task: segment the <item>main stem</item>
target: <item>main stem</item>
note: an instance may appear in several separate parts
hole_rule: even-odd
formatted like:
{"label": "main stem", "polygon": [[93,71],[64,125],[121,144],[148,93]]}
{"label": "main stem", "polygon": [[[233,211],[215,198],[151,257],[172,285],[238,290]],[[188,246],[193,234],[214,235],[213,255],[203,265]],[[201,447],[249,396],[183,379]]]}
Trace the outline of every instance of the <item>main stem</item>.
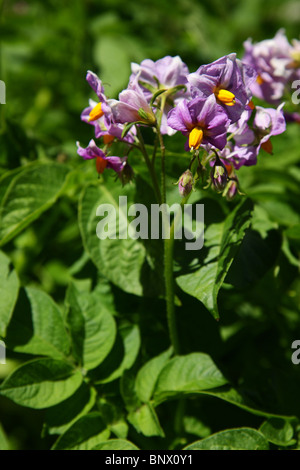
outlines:
{"label": "main stem", "polygon": [[140,149],[143,155],[149,171],[151,178],[157,202],[160,204],[162,199],[162,198],[154,167],[151,161],[145,146],[143,137],[139,128],[139,126],[136,126],[138,139],[140,144]]}
{"label": "main stem", "polygon": [[[175,313],[175,294],[174,287],[173,264],[175,218],[170,229],[170,237],[164,240],[164,272],[165,286],[166,308],[168,326],[170,339],[175,355],[179,355],[179,342],[176,322]],[[165,160],[165,148],[159,125],[157,127],[157,132],[160,144],[161,152],[161,193],[162,203],[166,205],[166,183]],[[162,216],[165,229],[168,229],[168,218],[165,212],[165,207],[163,207]]]}
{"label": "main stem", "polygon": [[176,322],[175,315],[175,304],[174,300],[175,296],[174,289],[173,263],[174,241],[174,224],[172,224],[170,231],[170,238],[164,240],[164,266],[165,288],[167,319],[170,339],[175,355],[179,355],[179,342]]}

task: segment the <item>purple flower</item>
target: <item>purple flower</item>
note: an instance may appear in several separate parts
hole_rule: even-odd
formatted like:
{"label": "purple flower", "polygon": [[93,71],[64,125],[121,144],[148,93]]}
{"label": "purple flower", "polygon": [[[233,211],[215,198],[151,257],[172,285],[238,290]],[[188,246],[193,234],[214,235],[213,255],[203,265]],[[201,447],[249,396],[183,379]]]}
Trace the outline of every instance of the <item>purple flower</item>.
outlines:
{"label": "purple flower", "polygon": [[188,80],[192,87],[191,92],[193,97],[199,96],[204,97],[213,96],[216,102],[221,105],[232,122],[236,122],[240,117],[251,97],[250,86],[256,77],[256,73],[253,69],[236,58],[236,54],[234,53],[229,55],[225,56],[210,64],[201,66],[197,71],[187,76]]}
{"label": "purple flower", "polygon": [[92,139],[86,148],[80,146],[79,142],[76,143],[78,148],[77,153],[86,160],[96,159],[96,167],[99,174],[103,173],[106,168],[110,168],[119,174],[121,173],[124,168],[126,164],[127,157],[121,158],[117,156],[108,156],[99,148],[98,148],[93,139]]}
{"label": "purple flower", "polygon": [[272,146],[270,138],[275,135],[280,134],[285,131],[286,127],[285,119],[282,111],[283,103],[277,109],[269,108],[265,108],[258,106],[255,109],[255,115],[251,127],[248,122],[253,111],[247,110],[243,113],[239,121],[233,124],[229,127],[229,131],[232,135],[234,142],[229,141],[219,156],[224,160],[232,162],[235,168],[238,169],[242,166],[251,166],[257,164],[257,157],[261,148],[267,152],[272,154]]}
{"label": "purple flower", "polygon": [[95,137],[98,138],[103,137],[105,143],[109,143],[116,137],[117,139],[126,141],[130,143],[134,141],[134,128],[129,132],[124,139],[121,138],[124,126],[114,121],[110,104],[111,101],[105,95],[103,86],[101,80],[92,72],[88,70],[86,78],[88,82],[97,95],[99,101],[98,103],[92,100],[89,100],[89,107],[85,108],[81,114],[81,119],[86,122],[94,126],[95,130]]}
{"label": "purple flower", "polygon": [[187,89],[179,89],[176,93],[169,95],[163,111],[161,126],[161,133],[171,135],[176,132],[167,125],[167,116],[172,107],[184,99],[190,98],[189,88],[189,84],[187,81],[187,76],[189,73],[188,67],[182,61],[179,56],[172,57],[169,55],[155,62],[149,59],[142,61],[140,65],[133,62],[131,66],[132,70],[131,80],[137,77],[141,85],[141,89],[149,103],[153,95],[157,90],[162,89],[169,90],[180,85],[184,85]]}
{"label": "purple flower", "polygon": [[155,124],[156,120],[152,110],[149,105],[138,83],[138,77],[130,82],[127,89],[122,91],[119,95],[119,100],[110,100],[111,109],[113,117],[116,123],[122,123],[122,124],[134,122],[143,122],[146,124],[151,125]]}
{"label": "purple flower", "polygon": [[217,105],[213,96],[207,99],[197,98],[190,101],[183,100],[174,108],[169,112],[167,120],[169,126],[174,129],[180,131],[189,138],[186,149],[197,149],[201,145],[211,144],[219,149],[223,149],[226,144],[227,139],[226,135],[228,124],[228,118],[221,106]]}
{"label": "purple flower", "polygon": [[261,99],[271,103],[276,103],[282,98],[286,86],[293,74],[293,70],[291,66],[293,59],[292,55],[293,49],[286,37],[283,30],[279,30],[273,39],[264,40],[255,44],[249,39],[244,43],[245,53],[243,61],[255,69],[258,75],[256,81],[251,84],[251,89],[254,95]]}

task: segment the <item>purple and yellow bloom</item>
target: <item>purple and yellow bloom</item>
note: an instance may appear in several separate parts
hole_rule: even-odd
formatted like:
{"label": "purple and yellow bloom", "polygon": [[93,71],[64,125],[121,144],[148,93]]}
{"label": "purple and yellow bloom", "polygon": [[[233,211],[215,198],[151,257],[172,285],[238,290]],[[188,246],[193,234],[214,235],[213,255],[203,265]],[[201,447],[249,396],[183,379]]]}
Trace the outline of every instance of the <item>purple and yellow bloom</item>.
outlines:
{"label": "purple and yellow bloom", "polygon": [[98,138],[102,137],[105,144],[111,143],[115,138],[126,141],[130,143],[134,141],[134,131],[133,129],[128,133],[124,139],[122,139],[123,125],[115,122],[114,121],[110,104],[111,100],[105,96],[104,88],[100,79],[92,72],[88,70],[86,79],[97,95],[99,103],[89,99],[89,107],[85,108],[81,114],[81,119],[86,122],[94,126],[95,130],[95,137]]}
{"label": "purple and yellow bloom", "polygon": [[79,142],[76,143],[78,148],[77,153],[86,160],[96,159],[96,167],[99,174],[103,173],[103,171],[107,168],[113,169],[116,173],[120,174],[126,165],[127,157],[109,156],[104,153],[104,151],[99,148],[96,144],[93,139],[92,139],[86,148],[80,146]]}
{"label": "purple and yellow bloom", "polygon": [[262,147],[267,153],[272,153],[272,144],[270,138],[275,135],[283,133],[287,127],[282,109],[283,103],[276,109],[256,106],[254,118],[250,128],[248,121],[253,111],[245,110],[239,121],[233,124],[229,127],[233,140],[228,142],[226,146],[220,154],[221,161],[231,161],[237,170],[242,166],[251,166],[257,164],[257,157]]}
{"label": "purple and yellow bloom", "polygon": [[196,98],[189,101],[183,100],[174,108],[169,112],[167,121],[169,126],[174,129],[182,132],[182,134],[188,136],[188,141],[186,146],[186,150],[196,150],[202,145],[210,144],[221,150],[226,145],[227,139],[228,118],[222,107],[216,104],[214,97],[212,96],[206,99],[200,98]]}
{"label": "purple and yellow bloom", "polygon": [[217,60],[210,64],[201,66],[197,71],[188,75],[188,80],[191,85],[191,89],[192,97],[200,96],[204,98],[212,96],[219,105],[221,105],[227,114],[231,122],[236,122],[240,117],[251,97],[250,86],[256,77],[256,73],[253,68],[243,64],[240,60],[236,58],[236,54],[232,53]]}
{"label": "purple and yellow bloom", "polygon": [[175,131],[167,125],[167,118],[168,112],[182,100],[190,98],[189,88],[189,84],[187,80],[187,76],[189,72],[187,65],[183,62],[179,56],[171,57],[172,56],[167,56],[154,62],[149,59],[143,60],[140,65],[133,63],[131,65],[132,71],[131,80],[137,77],[141,85],[141,89],[149,103],[154,93],[159,90],[165,90],[167,92],[181,85],[185,87],[184,89],[179,89],[174,93],[168,95],[168,98],[164,106],[161,124],[161,133],[164,134],[173,135]]}
{"label": "purple and yellow bloom", "polygon": [[264,40],[255,44],[249,39],[244,42],[245,53],[243,61],[255,69],[258,75],[256,81],[252,83],[251,88],[253,94],[259,98],[271,103],[277,103],[283,96],[287,83],[291,80],[294,73],[293,65],[297,56],[297,45],[293,48],[289,43],[285,35],[283,30],[279,30],[273,39]]}

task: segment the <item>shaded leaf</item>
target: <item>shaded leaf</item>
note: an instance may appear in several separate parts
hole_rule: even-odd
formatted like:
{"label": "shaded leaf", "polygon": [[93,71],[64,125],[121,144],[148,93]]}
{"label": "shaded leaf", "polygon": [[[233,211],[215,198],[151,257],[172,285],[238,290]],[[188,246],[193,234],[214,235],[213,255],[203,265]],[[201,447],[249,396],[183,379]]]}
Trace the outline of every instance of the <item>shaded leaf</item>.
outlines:
{"label": "shaded leaf", "polygon": [[250,226],[252,205],[251,200],[244,200],[230,212],[228,216],[221,222],[208,226],[204,235],[205,240],[203,249],[205,253],[205,257],[201,262],[200,266],[193,269],[193,272],[178,276],[176,281],[182,290],[201,301],[215,318],[219,318],[217,299],[218,294],[226,275],[245,234],[245,230]]}
{"label": "shaded leaf", "polygon": [[2,252],[0,250],[0,336],[5,337],[7,327],[10,321],[16,301],[18,296],[19,288],[19,281],[17,275],[15,271],[10,264],[11,262],[9,258]]}
{"label": "shaded leaf", "polygon": [[211,389],[221,386],[227,382],[225,378],[209,356],[203,353],[192,353],[185,356],[177,356],[167,362],[162,370],[158,378],[154,391],[154,400],[156,404],[171,398],[177,398],[185,394],[191,394],[196,393],[202,390]]}
{"label": "shaded leaf", "polygon": [[73,343],[74,355],[82,366],[87,370],[97,367],[105,358],[109,353],[113,346],[116,334],[116,326],[114,318],[108,311],[107,306],[102,307],[101,297],[85,292],[79,291],[74,284],[70,284],[67,293],[66,303],[69,309],[67,320],[69,325]]}
{"label": "shaded leaf", "polygon": [[50,164],[38,164],[29,165],[21,172],[14,177],[9,185],[1,202],[0,209],[0,246],[6,243],[37,218],[45,211],[54,204],[62,189],[66,179],[69,169],[62,165],[52,163]]}
{"label": "shaded leaf", "polygon": [[15,312],[7,332],[7,346],[17,352],[48,356],[60,359],[68,355],[70,347],[70,339],[65,327],[61,311],[51,297],[40,289],[29,287],[24,290],[31,305],[26,305],[26,300],[20,297],[20,307],[18,302],[19,311]]}
{"label": "shaded leaf", "polygon": [[293,439],[294,432],[293,427],[290,422],[284,420],[280,418],[270,418],[262,424],[259,430],[266,438],[266,439],[274,444],[279,446],[283,446],[283,447],[292,445],[296,443],[296,439]]}
{"label": "shaded leaf", "polygon": [[80,418],[63,434],[58,439],[53,446],[51,450],[90,450],[102,441],[106,441],[109,438],[110,432],[106,427],[100,413],[96,412],[92,412]]}
{"label": "shaded leaf", "polygon": [[139,450],[139,448],[129,441],[121,439],[112,439],[101,443],[93,448],[92,450]]}

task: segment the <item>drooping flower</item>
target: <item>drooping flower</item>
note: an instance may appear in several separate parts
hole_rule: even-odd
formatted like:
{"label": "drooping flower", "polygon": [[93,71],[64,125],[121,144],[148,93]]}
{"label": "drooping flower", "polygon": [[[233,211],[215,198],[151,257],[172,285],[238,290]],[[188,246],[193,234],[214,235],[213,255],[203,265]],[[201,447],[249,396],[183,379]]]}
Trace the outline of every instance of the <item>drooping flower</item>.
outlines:
{"label": "drooping flower", "polygon": [[191,92],[193,97],[199,96],[204,97],[213,96],[216,102],[221,105],[228,116],[231,122],[236,122],[240,117],[251,97],[250,86],[256,77],[256,73],[253,68],[243,64],[240,60],[236,58],[236,54],[232,53],[217,60],[210,64],[201,66],[197,71],[188,75],[188,80],[191,85]]}
{"label": "drooping flower", "polygon": [[[189,72],[187,65],[182,60],[179,56],[171,57],[172,56],[167,56],[154,62],[149,59],[143,60],[140,65],[133,63],[131,64],[132,74],[129,80],[132,80],[137,77],[147,101],[150,102],[153,94],[159,90],[166,90],[168,97],[164,107],[161,123],[161,133],[164,134],[173,135],[175,131],[167,125],[167,116],[169,111],[181,101],[190,97],[189,88],[189,84],[187,81],[187,76]],[[175,88],[181,86],[185,87],[177,90]],[[169,93],[172,89],[176,92]]]}
{"label": "drooping flower", "polygon": [[81,119],[86,122],[94,126],[95,130],[95,137],[98,138],[103,137],[104,143],[109,144],[116,138],[120,140],[124,140],[130,143],[134,141],[134,128],[122,139],[122,134],[124,127],[122,124],[114,122],[113,116],[110,104],[112,100],[108,99],[105,95],[104,88],[100,79],[92,72],[88,70],[86,78],[88,82],[97,95],[99,103],[89,99],[89,106],[82,111],[81,115]]}
{"label": "drooping flower", "polygon": [[142,90],[138,83],[138,77],[135,77],[129,84],[127,89],[123,90],[119,95],[119,100],[110,100],[112,114],[115,122],[123,124],[134,122],[142,122],[148,125],[154,125],[156,121],[155,116],[142,91]]}
{"label": "drooping flower", "polygon": [[113,169],[116,173],[120,174],[126,165],[127,157],[109,156],[104,153],[96,144],[93,139],[92,139],[86,148],[80,146],[79,142],[76,143],[78,148],[77,153],[86,160],[96,159],[96,167],[99,174],[103,173],[103,171],[107,168]]}
{"label": "drooping flower", "polygon": [[[268,153],[272,153],[272,144],[270,138],[275,135],[283,133],[287,127],[282,109],[284,104],[282,104],[276,109],[256,106],[255,111],[245,110],[238,122],[231,125],[228,130],[231,134],[232,139],[227,144],[220,154],[221,161],[231,161],[237,170],[242,166],[251,166],[257,164],[257,157],[261,149],[265,150]],[[249,124],[249,119],[254,111],[255,115],[251,124]]]}
{"label": "drooping flower", "polygon": [[189,101],[183,100],[174,108],[169,112],[167,120],[169,126],[176,130],[181,131],[183,135],[188,136],[188,141],[186,146],[186,150],[197,149],[202,145],[210,144],[219,149],[223,149],[226,144],[227,140],[226,134],[228,125],[228,118],[222,107],[217,104],[213,96],[206,99],[200,98],[196,98]]}
{"label": "drooping flower", "polygon": [[242,61],[255,69],[258,75],[256,80],[251,85],[251,89],[254,95],[270,103],[278,103],[283,96],[287,84],[291,79],[294,73],[292,65],[293,61],[293,52],[295,52],[289,43],[282,29],[277,32],[273,39],[269,39],[253,44],[250,39],[244,42],[245,54]]}

